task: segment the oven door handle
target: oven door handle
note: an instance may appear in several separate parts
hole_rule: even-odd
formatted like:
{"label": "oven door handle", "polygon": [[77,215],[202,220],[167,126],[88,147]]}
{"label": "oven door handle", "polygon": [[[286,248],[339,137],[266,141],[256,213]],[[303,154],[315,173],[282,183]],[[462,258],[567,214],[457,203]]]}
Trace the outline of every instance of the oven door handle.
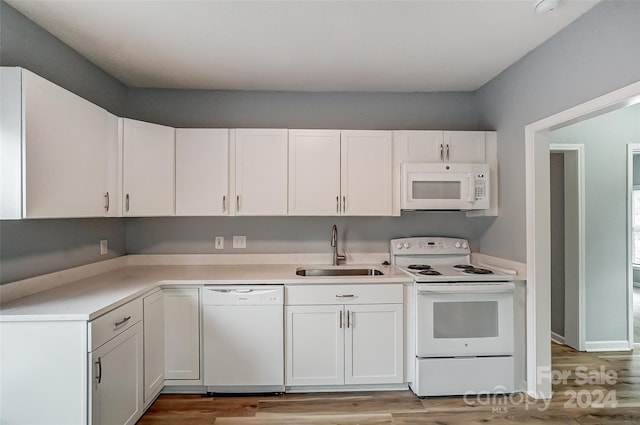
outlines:
{"label": "oven door handle", "polygon": [[451,285],[453,286],[427,286],[419,287],[417,291],[418,294],[428,294],[432,293],[449,294],[457,294],[462,293],[466,294],[487,293],[511,293],[514,291],[515,285],[511,284],[506,284],[502,285],[497,285],[459,286]]}

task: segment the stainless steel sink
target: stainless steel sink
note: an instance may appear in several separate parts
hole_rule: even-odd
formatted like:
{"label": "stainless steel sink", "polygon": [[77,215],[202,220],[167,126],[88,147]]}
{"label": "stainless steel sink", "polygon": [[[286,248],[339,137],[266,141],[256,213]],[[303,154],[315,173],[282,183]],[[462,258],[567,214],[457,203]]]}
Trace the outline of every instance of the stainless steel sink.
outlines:
{"label": "stainless steel sink", "polygon": [[318,268],[298,268],[295,274],[299,276],[314,277],[349,276],[380,276],[385,274],[381,270],[372,267],[362,268],[331,267],[325,268],[320,267]]}

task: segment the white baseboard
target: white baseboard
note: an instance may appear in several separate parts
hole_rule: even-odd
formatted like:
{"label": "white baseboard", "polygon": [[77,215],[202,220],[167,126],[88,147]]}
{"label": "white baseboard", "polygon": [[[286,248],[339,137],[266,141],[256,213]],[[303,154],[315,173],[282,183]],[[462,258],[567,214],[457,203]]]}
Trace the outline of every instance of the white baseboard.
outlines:
{"label": "white baseboard", "polygon": [[557,333],[552,331],[551,334],[551,340],[556,343],[563,345],[565,344],[565,337]]}
{"label": "white baseboard", "polygon": [[585,351],[590,352],[615,351],[629,351],[633,349],[627,340],[619,340],[615,341],[585,341]]}

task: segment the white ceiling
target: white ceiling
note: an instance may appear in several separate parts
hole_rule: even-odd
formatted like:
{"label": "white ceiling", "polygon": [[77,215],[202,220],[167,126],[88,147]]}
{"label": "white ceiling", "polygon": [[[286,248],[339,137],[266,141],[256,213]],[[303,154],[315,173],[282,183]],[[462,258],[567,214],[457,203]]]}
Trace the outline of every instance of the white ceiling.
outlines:
{"label": "white ceiling", "polygon": [[47,30],[104,70],[129,86],[144,87],[243,90],[338,91],[464,91],[477,89],[595,5],[598,0],[562,0],[556,9],[545,14],[537,14],[534,9],[535,0],[530,0],[316,1],[241,1],[184,0],[158,1],[52,0],[48,1],[6,0],[9,4]]}

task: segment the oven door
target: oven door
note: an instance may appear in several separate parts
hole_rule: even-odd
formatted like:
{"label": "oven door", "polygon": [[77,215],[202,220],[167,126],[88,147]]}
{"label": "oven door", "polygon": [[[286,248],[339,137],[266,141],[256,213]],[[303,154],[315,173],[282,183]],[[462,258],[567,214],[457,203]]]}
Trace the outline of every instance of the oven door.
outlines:
{"label": "oven door", "polygon": [[510,282],[494,283],[444,284],[417,284],[416,305],[416,353],[418,357],[442,357],[512,355],[514,351],[514,295],[514,284]]}

